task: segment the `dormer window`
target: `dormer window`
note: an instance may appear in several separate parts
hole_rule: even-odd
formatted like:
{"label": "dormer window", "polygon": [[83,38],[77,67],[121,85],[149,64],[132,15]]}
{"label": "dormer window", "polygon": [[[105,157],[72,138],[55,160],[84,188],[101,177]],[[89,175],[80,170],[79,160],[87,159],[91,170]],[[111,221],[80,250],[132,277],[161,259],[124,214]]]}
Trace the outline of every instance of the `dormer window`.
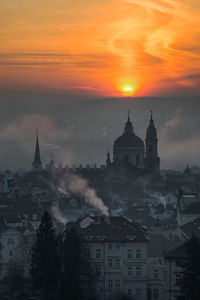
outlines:
{"label": "dormer window", "polygon": [[136,236],[134,235],[130,235],[126,236],[128,240],[135,240]]}
{"label": "dormer window", "polygon": [[93,237],[92,235],[86,235],[88,236],[84,236],[84,239],[88,241],[90,241],[94,238]]}

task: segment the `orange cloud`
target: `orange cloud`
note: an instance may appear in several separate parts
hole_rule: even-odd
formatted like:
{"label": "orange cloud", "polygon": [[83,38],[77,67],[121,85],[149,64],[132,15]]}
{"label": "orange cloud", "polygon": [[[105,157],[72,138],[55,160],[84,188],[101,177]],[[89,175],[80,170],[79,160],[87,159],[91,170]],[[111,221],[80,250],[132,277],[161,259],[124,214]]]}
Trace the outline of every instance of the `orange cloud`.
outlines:
{"label": "orange cloud", "polygon": [[8,85],[13,86],[43,89],[51,87],[70,91],[81,90],[103,95],[120,95],[120,86],[129,85],[134,87],[136,95],[153,94],[156,90],[165,95],[170,90],[180,93],[182,87],[184,92],[189,88],[194,87],[198,90],[197,74],[200,66],[200,33],[199,20],[200,6],[198,0],[191,1],[187,0],[104,0],[100,2],[96,0],[81,0],[67,1],[59,0],[27,1],[23,0],[18,3],[13,0],[0,2],[1,43],[0,58],[0,73],[1,87]]}

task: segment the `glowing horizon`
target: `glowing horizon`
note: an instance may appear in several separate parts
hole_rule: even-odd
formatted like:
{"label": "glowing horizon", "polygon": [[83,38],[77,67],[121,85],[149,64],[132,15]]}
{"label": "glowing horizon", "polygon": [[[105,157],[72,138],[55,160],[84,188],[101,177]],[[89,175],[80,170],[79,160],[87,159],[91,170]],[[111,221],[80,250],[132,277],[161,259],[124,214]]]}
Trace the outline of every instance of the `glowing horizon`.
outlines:
{"label": "glowing horizon", "polygon": [[136,0],[88,0],[84,1],[78,0],[74,2],[61,0],[27,1],[23,0],[19,3],[15,0],[0,2],[1,35],[0,66],[0,88],[36,90],[54,89],[63,90],[72,94],[80,93],[96,95],[121,96],[123,91],[122,84],[129,86],[134,90],[124,91],[135,96],[150,95],[164,95],[168,94],[183,95],[193,93],[200,93],[200,32],[199,25],[200,3],[196,0],[148,0],[144,1]]}

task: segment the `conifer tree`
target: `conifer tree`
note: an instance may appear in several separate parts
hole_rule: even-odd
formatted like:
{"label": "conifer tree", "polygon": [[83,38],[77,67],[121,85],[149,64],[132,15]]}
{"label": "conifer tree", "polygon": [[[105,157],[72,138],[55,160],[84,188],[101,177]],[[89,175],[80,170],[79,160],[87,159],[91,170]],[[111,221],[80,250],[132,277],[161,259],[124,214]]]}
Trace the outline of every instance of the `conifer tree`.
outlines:
{"label": "conifer tree", "polygon": [[85,299],[89,300],[90,299],[98,299],[96,294],[94,282],[95,282],[95,278],[90,265],[86,257],[85,252],[77,232],[74,227],[67,227],[63,244],[63,257],[62,262],[61,285],[61,300],[72,299],[81,300]]}
{"label": "conifer tree", "polygon": [[192,238],[186,243],[186,250],[188,255],[188,259],[187,260],[183,265],[184,270],[182,279],[180,284],[184,297],[184,299],[193,300],[199,300],[200,298],[200,242],[198,238],[193,234]]}
{"label": "conifer tree", "polygon": [[58,299],[59,281],[59,269],[60,267],[58,253],[58,244],[54,228],[53,227],[51,217],[49,213],[45,212],[42,217],[40,226],[37,232],[37,238],[34,247],[32,248],[31,267],[30,272],[34,289],[39,293],[40,297],[45,300],[54,300]]}

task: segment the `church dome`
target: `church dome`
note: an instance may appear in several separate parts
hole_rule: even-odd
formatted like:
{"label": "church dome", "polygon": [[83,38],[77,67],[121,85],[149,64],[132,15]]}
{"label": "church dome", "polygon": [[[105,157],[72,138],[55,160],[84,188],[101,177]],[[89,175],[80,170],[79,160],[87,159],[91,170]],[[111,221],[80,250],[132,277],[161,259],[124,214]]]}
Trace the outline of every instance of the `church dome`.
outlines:
{"label": "church dome", "polygon": [[115,140],[114,144],[114,148],[117,147],[144,147],[144,143],[142,139],[137,136],[133,133],[131,134],[127,134],[123,133],[122,135]]}
{"label": "church dome", "polygon": [[144,147],[144,143],[142,139],[140,137],[136,136],[134,132],[133,131],[133,126],[130,120],[129,116],[128,115],[128,119],[126,123],[125,124],[124,133],[120,136],[114,141],[114,148],[118,147],[122,148],[123,147],[137,147],[135,148],[142,147],[142,148]]}

